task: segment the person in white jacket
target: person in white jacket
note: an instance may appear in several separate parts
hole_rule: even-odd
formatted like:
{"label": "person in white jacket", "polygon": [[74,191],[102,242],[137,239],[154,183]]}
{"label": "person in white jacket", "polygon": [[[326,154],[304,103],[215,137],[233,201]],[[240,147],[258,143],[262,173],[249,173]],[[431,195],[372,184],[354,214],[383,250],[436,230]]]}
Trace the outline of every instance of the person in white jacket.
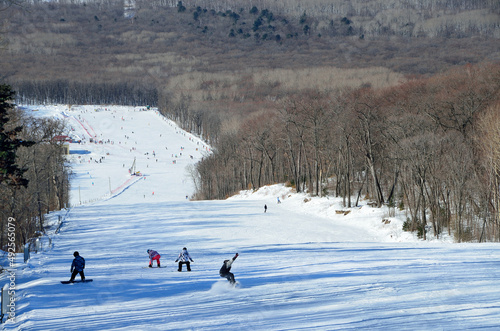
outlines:
{"label": "person in white jacket", "polygon": [[187,268],[187,271],[191,271],[190,264],[190,262],[194,262],[190,255],[189,254],[186,247],[184,247],[180,253],[178,257],[175,261],[176,262],[180,261],[179,262],[178,267],[178,271],[181,272],[182,270],[182,265],[185,264],[186,264]]}
{"label": "person in white jacket", "polygon": [[232,264],[239,255],[237,252],[234,257],[230,260],[224,260],[223,265],[220,270],[219,275],[220,273],[220,277],[226,278],[231,283],[229,284],[235,285],[236,281],[235,282],[234,274],[230,272]]}

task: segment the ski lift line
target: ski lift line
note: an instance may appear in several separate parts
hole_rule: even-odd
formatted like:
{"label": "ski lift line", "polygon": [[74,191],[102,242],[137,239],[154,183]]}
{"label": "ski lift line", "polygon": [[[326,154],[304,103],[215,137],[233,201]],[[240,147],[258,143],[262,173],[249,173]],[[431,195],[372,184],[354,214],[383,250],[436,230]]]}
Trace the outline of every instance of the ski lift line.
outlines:
{"label": "ski lift line", "polygon": [[99,197],[88,200],[82,201],[79,203],[72,205],[70,205],[70,208],[78,206],[81,206],[95,203],[96,202],[105,201],[113,198],[121,194],[130,187],[134,184],[141,180],[142,180],[143,176],[131,176],[128,180],[118,187],[114,189],[109,193],[107,193]]}
{"label": "ski lift line", "polygon": [[121,185],[118,187],[112,190],[111,189],[111,194],[113,195],[127,186],[129,186],[129,184],[135,180],[139,180],[142,178],[135,176],[131,176],[130,178]]}
{"label": "ski lift line", "polygon": [[94,137],[97,137],[97,133],[96,135],[95,131],[88,121],[85,119],[82,120],[88,125],[88,126],[92,131],[94,133]]}
{"label": "ski lift line", "polygon": [[[135,177],[137,178],[132,177],[128,180],[118,188],[114,190],[113,191],[111,196],[108,196],[107,200],[111,199],[120,195],[129,188],[133,185],[142,180],[142,177]],[[135,182],[134,180],[135,178]]]}
{"label": "ski lift line", "polygon": [[73,116],[71,117],[76,120],[82,127],[89,136],[89,137],[93,138],[94,136],[91,135],[87,129],[80,120]]}

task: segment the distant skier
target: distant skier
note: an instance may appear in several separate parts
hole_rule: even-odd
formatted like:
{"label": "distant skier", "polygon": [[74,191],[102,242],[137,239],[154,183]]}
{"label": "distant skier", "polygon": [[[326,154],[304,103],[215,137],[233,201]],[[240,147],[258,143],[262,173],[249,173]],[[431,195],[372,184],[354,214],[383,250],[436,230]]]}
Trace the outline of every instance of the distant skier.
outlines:
{"label": "distant skier", "polygon": [[154,250],[148,249],[147,252],[149,256],[150,260],[149,265],[150,268],[154,267],[152,265],[153,260],[156,260],[158,268],[159,266],[160,268],[160,259],[161,255],[158,252]]}
{"label": "distant skier", "polygon": [[220,273],[220,277],[223,277],[227,279],[231,283],[229,284],[235,285],[236,281],[235,282],[234,274],[230,272],[232,263],[233,263],[238,256],[240,254],[236,253],[234,257],[230,260],[224,260],[223,265],[220,270],[219,275]]}
{"label": "distant skier", "polygon": [[175,261],[176,262],[178,262],[178,271],[181,272],[182,270],[182,265],[185,264],[186,264],[187,268],[187,271],[190,272],[191,270],[190,266],[190,262],[194,262],[190,255],[189,254],[186,247],[184,247],[180,253],[178,257]]}
{"label": "distant skier", "polygon": [[268,212],[267,211],[267,206],[265,203],[264,208],[264,213]]}
{"label": "distant skier", "polygon": [[83,271],[85,267],[85,262],[84,258],[80,256],[78,251],[75,251],[73,254],[75,258],[74,259],[72,263],[71,268],[70,270],[72,274],[71,275],[70,282],[74,282],[74,280],[77,274],[80,274],[82,282],[85,280],[84,272]]}

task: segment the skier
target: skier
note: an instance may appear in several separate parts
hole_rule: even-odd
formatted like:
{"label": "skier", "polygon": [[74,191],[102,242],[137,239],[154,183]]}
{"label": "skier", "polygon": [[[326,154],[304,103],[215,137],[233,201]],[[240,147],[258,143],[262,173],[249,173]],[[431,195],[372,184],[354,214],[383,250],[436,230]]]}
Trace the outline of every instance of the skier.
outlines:
{"label": "skier", "polygon": [[147,252],[149,256],[150,260],[149,265],[150,268],[152,268],[152,264],[153,260],[156,260],[158,268],[159,266],[160,268],[160,258],[161,256],[157,251],[149,249],[148,248]]}
{"label": "skier", "polygon": [[267,206],[265,203],[264,208],[264,212],[265,214],[267,210]]}
{"label": "skier", "polygon": [[219,275],[220,273],[220,277],[223,277],[227,279],[231,283],[229,284],[235,285],[236,281],[235,282],[234,274],[230,272],[231,268],[231,266],[234,261],[238,256],[240,254],[236,253],[234,257],[230,260],[224,260],[223,265],[220,270]]}
{"label": "skier", "polygon": [[194,262],[190,255],[189,254],[186,247],[184,247],[180,253],[178,257],[175,261],[176,262],[178,262],[179,260],[178,267],[178,271],[181,272],[182,270],[182,265],[185,264],[186,264],[187,268],[187,271],[190,272],[191,270],[190,266],[190,262]]}
{"label": "skier", "polygon": [[75,258],[74,259],[72,263],[71,268],[70,270],[72,274],[71,275],[70,282],[74,282],[75,276],[79,273],[81,277],[82,282],[85,281],[85,277],[83,271],[85,267],[85,262],[84,258],[80,256],[78,251],[75,251],[73,254]]}

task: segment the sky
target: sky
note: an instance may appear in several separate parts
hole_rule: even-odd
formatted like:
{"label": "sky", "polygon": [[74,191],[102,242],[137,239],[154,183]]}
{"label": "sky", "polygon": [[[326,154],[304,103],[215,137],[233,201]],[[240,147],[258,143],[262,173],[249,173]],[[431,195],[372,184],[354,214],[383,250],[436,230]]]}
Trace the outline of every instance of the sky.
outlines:
{"label": "sky", "polygon": [[[225,200],[211,201],[195,201],[190,199],[194,191],[190,168],[210,152],[210,146],[152,110],[141,107],[48,105],[25,107],[26,112],[34,116],[51,116],[67,121],[69,135],[82,143],[71,143],[67,159],[72,168],[70,207],[47,215],[47,235],[40,240],[42,248],[25,263],[19,253],[16,265],[0,275],[2,284],[9,283],[10,270],[15,274],[15,317],[1,326],[6,330],[389,330],[498,330],[500,326],[500,252],[496,243],[456,244],[450,236],[424,241],[401,229],[406,214],[398,211],[392,218],[386,208],[371,208],[366,200],[353,208],[343,208],[341,199],[330,197],[312,197],[303,193],[299,194],[282,184],[266,186],[256,191],[244,191]],[[64,285],[59,282],[69,279],[74,250],[86,259],[85,276],[94,282]],[[224,260],[232,258],[237,251],[239,255],[231,269],[239,284],[234,288],[218,274]],[[185,246],[194,260],[191,272],[178,272],[175,260]],[[148,249],[159,251],[163,268],[148,268]],[[135,159],[137,176],[128,172]]]}

